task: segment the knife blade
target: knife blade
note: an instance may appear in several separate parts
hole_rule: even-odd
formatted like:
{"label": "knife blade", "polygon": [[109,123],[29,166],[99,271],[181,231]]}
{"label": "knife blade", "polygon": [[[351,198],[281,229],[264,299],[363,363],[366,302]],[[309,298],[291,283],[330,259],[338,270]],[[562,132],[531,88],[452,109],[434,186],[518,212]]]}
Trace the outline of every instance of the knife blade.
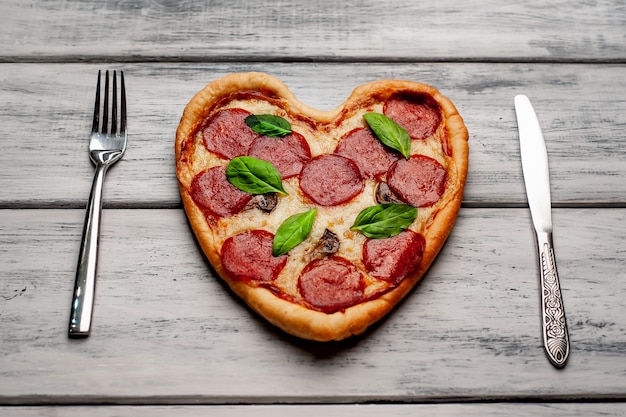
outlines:
{"label": "knife blade", "polygon": [[562,295],[556,265],[552,237],[553,228],[551,216],[551,203],[549,173],[548,156],[543,134],[535,111],[528,97],[524,95],[516,95],[514,101],[520,140],[520,150],[525,187],[533,225],[535,230],[538,253],[541,299],[542,334],[544,349],[549,360],[556,367],[560,368],[564,366],[569,355],[570,346]]}

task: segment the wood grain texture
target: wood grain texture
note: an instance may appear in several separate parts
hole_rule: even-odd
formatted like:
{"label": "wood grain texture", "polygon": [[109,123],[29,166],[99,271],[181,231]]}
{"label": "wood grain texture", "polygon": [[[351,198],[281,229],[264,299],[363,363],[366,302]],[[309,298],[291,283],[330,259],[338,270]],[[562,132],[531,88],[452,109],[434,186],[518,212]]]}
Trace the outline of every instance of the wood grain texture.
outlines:
{"label": "wood grain texture", "polygon": [[27,2],[13,0],[1,2],[0,44],[4,45],[0,59],[6,61],[45,61],[128,60],[210,60],[265,61],[278,59],[327,61],[332,60],[398,61],[465,60],[623,61],[626,57],[626,7],[621,0],[586,1],[576,0],[503,2],[496,0],[464,1],[446,0],[423,2],[404,0],[386,4],[377,0],[349,1],[322,0],[303,2],[287,0],[267,0],[252,2],[217,0],[206,2],[171,0],[147,1],[75,1],[63,0]]}
{"label": "wood grain texture", "polygon": [[[626,134],[626,4],[622,0],[420,1],[314,1],[66,0],[0,1],[0,359],[0,416],[259,415],[341,416],[418,415],[445,416],[617,416],[626,414]],[[215,277],[192,236],[180,203],[174,170],[174,134],[185,104],[205,84],[230,72],[263,71],[284,80],[302,102],[324,110],[338,106],[358,84],[390,77],[430,83],[455,102],[470,132],[470,169],[463,207],[453,233],[427,275],[402,304],[361,337],[339,343],[315,344],[285,335],[252,313]],[[66,333],[85,204],[94,172],[86,151],[97,69],[124,69],[129,99],[129,147],[124,159],[109,171],[104,193],[105,205],[93,334],[86,340],[69,340]],[[542,351],[537,262],[524,191],[513,99],[519,92],[531,97],[546,137],[551,173],[555,248],[572,347],[569,363],[560,371],[551,366]]]}
{"label": "wood grain texture", "polygon": [[608,403],[580,404],[546,403],[542,404],[425,404],[377,405],[373,404],[341,405],[304,405],[204,406],[193,405],[185,406],[108,406],[99,407],[77,406],[51,407],[0,407],[0,414],[12,417],[30,417],[43,416],[66,417],[82,417],[86,415],[93,417],[103,417],[107,416],[124,417],[141,415],[155,417],[169,416],[190,417],[213,415],[224,417],[278,417],[285,416],[316,417],[323,415],[329,417],[378,417],[382,416],[411,417],[424,415],[434,417],[509,417],[513,415],[552,417],[572,417],[585,416],[622,417],[625,409],[623,404]]}
{"label": "wood grain texture", "polygon": [[409,402],[493,400],[514,401],[596,399],[626,399],[626,297],[626,259],[624,252],[625,209],[584,210],[580,209],[554,210],[555,246],[573,350],[567,367],[559,371],[551,367],[544,355],[540,338],[538,284],[535,251],[528,213],[526,209],[464,209],[447,244],[425,278],[395,311],[363,336],[339,343],[311,343],[287,336],[254,315],[214,277],[191,235],[182,209],[165,210],[105,210],[93,332],[89,339],[71,340],[65,336],[83,214],[81,210],[4,210],[0,212],[0,326],[3,335],[0,362],[0,404],[86,404],[92,402],[112,404],[280,403],[323,402],[334,403],[392,401]]}
{"label": "wood grain texture", "polygon": [[[360,84],[378,79],[395,78],[425,82],[438,88],[456,104],[470,132],[470,168],[464,202],[470,206],[521,206],[526,204],[519,153],[519,142],[513,104],[514,94],[525,93],[532,99],[543,128],[549,154],[554,205],[626,205],[626,135],[625,65],[473,64],[263,64],[129,64],[112,67],[125,70],[129,104],[129,142],[126,156],[109,173],[105,187],[105,207],[174,207],[180,204],[175,176],[173,142],[180,116],[189,99],[207,83],[229,73],[254,70],[271,73],[284,81],[303,103],[322,109],[336,108]],[[93,170],[87,154],[87,148],[97,71],[103,65],[67,64],[60,65],[4,64],[0,66],[0,112],[3,122],[0,137],[3,148],[0,159],[0,207],[83,207],[88,196]]]}

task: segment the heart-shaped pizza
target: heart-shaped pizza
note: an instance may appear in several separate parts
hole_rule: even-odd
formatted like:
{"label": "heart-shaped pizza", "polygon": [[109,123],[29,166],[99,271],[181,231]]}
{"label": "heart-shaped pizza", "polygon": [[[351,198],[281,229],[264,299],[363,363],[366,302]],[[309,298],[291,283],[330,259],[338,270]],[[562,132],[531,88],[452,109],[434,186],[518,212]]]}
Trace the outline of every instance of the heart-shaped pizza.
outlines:
{"label": "heart-shaped pizza", "polygon": [[453,227],[462,199],[468,164],[468,132],[453,103],[431,86],[411,81],[383,80],[361,85],[334,111],[320,111],[302,104],[280,80],[263,73],[236,73],[212,82],[193,97],[184,110],[176,136],[176,167],[183,204],[199,244],[219,276],[254,310],[278,327],[295,336],[318,341],[339,340],[359,334],[390,311],[427,271]]}

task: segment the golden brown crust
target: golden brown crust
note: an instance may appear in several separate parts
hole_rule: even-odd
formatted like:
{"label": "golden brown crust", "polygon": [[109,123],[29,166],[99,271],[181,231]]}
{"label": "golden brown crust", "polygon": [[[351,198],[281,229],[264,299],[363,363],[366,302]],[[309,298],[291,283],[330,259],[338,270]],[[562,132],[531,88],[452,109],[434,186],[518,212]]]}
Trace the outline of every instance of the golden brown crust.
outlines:
{"label": "golden brown crust", "polygon": [[[320,341],[339,340],[364,332],[367,327],[387,314],[413,287],[429,268],[451,231],[461,204],[468,165],[468,132],[455,106],[434,88],[425,84],[400,80],[386,80],[373,82],[356,88],[347,100],[335,110],[325,111],[316,110],[300,102],[282,82],[269,75],[261,73],[236,73],[212,82],[193,97],[185,109],[177,131],[175,147],[178,179],[184,208],[200,245],[216,271],[247,304],[274,325],[295,336]],[[437,158],[445,160],[448,172],[447,189],[434,210],[428,211],[418,231],[424,235],[426,242],[422,261],[416,271],[394,288],[355,306],[330,314],[310,309],[303,304],[279,297],[267,289],[231,279],[226,273],[220,257],[221,246],[226,223],[214,220],[196,205],[190,195],[191,182],[198,170],[199,163],[195,160],[195,135],[206,118],[243,92],[259,92],[287,115],[296,119],[294,128],[310,129],[316,125],[327,132],[336,129],[348,130],[352,119],[358,120],[365,110],[374,108],[398,91],[422,92],[431,95],[440,106],[443,120],[439,134],[448,140],[449,156],[441,149]],[[312,152],[322,153],[334,144],[312,147]],[[323,135],[316,136],[312,133],[314,137],[309,140],[322,140]]]}

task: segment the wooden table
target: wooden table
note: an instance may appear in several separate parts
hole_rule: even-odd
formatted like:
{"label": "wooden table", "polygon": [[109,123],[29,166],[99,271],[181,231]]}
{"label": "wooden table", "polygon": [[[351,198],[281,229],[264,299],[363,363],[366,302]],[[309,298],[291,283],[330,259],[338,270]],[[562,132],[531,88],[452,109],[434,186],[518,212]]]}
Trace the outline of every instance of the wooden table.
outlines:
{"label": "wooden table", "polygon": [[[264,415],[391,416],[625,415],[626,407],[626,8],[622,0],[586,1],[523,0],[512,3],[492,0],[389,1],[337,2],[333,0],[291,1],[32,1],[6,0],[0,6],[0,410],[0,416]],[[286,336],[245,308],[212,273],[190,231],[178,195],[173,152],[174,133],[186,102],[207,83],[228,73],[251,70],[271,73],[286,82],[303,102],[322,109],[336,108],[360,83],[386,78],[408,79],[433,84],[455,102],[470,131],[470,169],[464,201],[455,229],[426,277],[393,313],[362,336],[340,343],[314,344]],[[94,169],[86,155],[97,69],[124,69],[127,84],[130,135],[127,154],[109,173],[106,185],[94,327],[89,339],[69,340],[66,331],[84,210]],[[537,261],[522,177],[513,96],[521,92],[532,99],[544,130],[550,158],[556,250],[571,339],[571,356],[564,370],[552,368],[543,352],[540,331]]]}

